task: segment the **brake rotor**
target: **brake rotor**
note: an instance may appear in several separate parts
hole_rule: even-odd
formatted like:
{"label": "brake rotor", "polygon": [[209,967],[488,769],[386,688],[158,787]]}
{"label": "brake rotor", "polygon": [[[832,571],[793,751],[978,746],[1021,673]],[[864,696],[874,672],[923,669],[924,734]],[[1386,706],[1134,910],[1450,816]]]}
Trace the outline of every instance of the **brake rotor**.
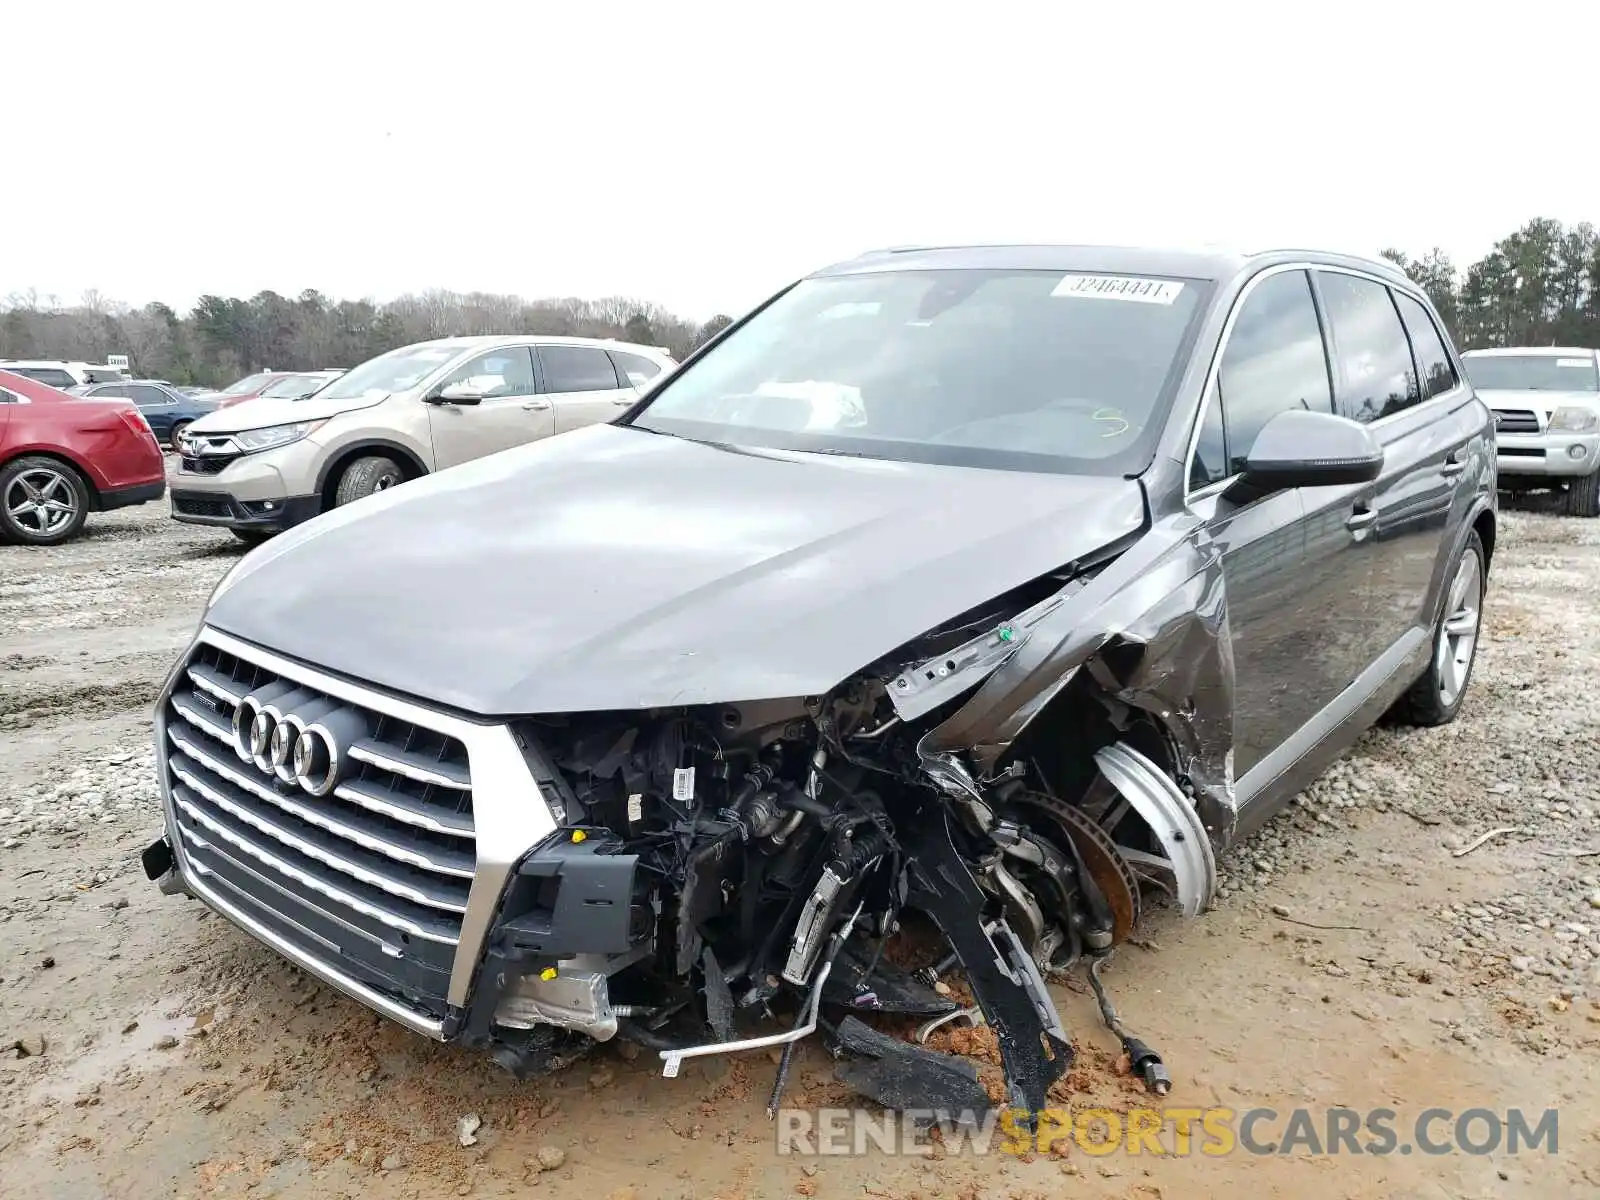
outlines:
{"label": "brake rotor", "polygon": [[1029,793],[1025,802],[1044,812],[1069,834],[1086,870],[1105,898],[1113,916],[1112,945],[1123,943],[1130,935],[1140,916],[1139,888],[1131,867],[1104,830],[1079,809],[1038,793]]}

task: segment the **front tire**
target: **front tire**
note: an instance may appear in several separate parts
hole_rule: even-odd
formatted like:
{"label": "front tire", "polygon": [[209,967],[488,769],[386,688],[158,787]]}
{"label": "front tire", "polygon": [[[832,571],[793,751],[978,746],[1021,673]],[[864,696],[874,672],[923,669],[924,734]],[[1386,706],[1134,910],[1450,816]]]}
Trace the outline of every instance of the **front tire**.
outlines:
{"label": "front tire", "polygon": [[348,465],[341,475],[334,497],[334,506],[340,506],[387,489],[405,481],[404,471],[393,459],[379,455],[360,457]]}
{"label": "front tire", "polygon": [[1574,479],[1568,484],[1563,503],[1565,513],[1571,516],[1592,518],[1600,515],[1600,469],[1590,475]]}
{"label": "front tire", "polygon": [[233,536],[247,547],[254,547],[260,545],[274,536],[274,532],[270,531],[234,528],[229,531]]}
{"label": "front tire", "polygon": [[25,456],[0,466],[0,540],[35,546],[50,546],[66,542],[80,531],[86,519],[90,501],[89,489],[76,470],[60,460],[42,456]]}
{"label": "front tire", "polygon": [[1475,661],[1481,627],[1482,605],[1486,579],[1484,550],[1477,532],[1471,531],[1447,585],[1439,620],[1435,629],[1429,667],[1396,706],[1396,716],[1405,723],[1425,727],[1441,726],[1454,720],[1461,709]]}

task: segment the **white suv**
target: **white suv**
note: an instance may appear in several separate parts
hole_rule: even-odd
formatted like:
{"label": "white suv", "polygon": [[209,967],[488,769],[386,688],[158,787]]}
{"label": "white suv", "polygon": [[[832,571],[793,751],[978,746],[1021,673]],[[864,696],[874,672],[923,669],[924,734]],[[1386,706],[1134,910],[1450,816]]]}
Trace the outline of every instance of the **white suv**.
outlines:
{"label": "white suv", "polygon": [[534,335],[445,338],[399,348],[356,367],[310,396],[299,399],[258,398],[195,420],[180,443],[181,466],[170,487],[173,518],[183,522],[227,527],[244,541],[258,541],[328,509],[449,466],[621,415],[652,383],[678,364],[658,348],[611,341]]}
{"label": "white suv", "polygon": [[99,383],[127,381],[129,373],[118,365],[95,365],[80,361],[46,360],[0,360],[0,369],[22,376],[61,390]]}
{"label": "white suv", "polygon": [[1569,516],[1600,517],[1600,355],[1592,348],[1513,347],[1468,351],[1462,355],[1466,371],[1477,392],[1494,412],[1499,486],[1510,491],[1564,487],[1563,505]]}

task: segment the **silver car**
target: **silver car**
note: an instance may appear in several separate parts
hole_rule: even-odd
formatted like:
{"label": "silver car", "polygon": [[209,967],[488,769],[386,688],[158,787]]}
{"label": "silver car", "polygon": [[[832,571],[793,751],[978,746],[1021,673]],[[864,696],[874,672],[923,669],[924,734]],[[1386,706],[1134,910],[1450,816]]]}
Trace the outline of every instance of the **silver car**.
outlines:
{"label": "silver car", "polygon": [[511,335],[445,338],[402,347],[361,364],[310,395],[295,397],[262,396],[216,412],[190,425],[180,445],[181,466],[171,485],[172,516],[179,521],[230,528],[242,541],[258,541],[337,506],[446,467],[618,416],[638,399],[643,389],[677,364],[659,348],[583,338]]}
{"label": "silver car", "polygon": [[1481,398],[1494,411],[1500,486],[1511,491],[1565,487],[1565,510],[1570,516],[1600,516],[1600,361],[1594,348],[1529,347],[1476,350],[1463,353],[1463,363]]}

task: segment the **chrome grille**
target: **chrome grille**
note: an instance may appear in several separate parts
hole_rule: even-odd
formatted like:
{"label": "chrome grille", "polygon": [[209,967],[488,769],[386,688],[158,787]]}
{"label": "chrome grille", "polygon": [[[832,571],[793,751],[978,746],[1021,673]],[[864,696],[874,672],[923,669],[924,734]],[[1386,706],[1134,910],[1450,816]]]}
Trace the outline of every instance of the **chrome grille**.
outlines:
{"label": "chrome grille", "polygon": [[1495,427],[1497,433],[1518,434],[1535,434],[1541,432],[1541,424],[1538,414],[1529,410],[1498,410],[1496,414]]}
{"label": "chrome grille", "polygon": [[[467,748],[458,738],[307,685],[236,650],[201,640],[178,673],[162,714],[172,825],[186,864],[219,898],[311,959],[433,1022],[443,1019],[478,862],[473,787]],[[270,757],[277,744],[267,731],[280,726],[297,734],[320,729],[333,753],[297,775],[301,757]]]}

